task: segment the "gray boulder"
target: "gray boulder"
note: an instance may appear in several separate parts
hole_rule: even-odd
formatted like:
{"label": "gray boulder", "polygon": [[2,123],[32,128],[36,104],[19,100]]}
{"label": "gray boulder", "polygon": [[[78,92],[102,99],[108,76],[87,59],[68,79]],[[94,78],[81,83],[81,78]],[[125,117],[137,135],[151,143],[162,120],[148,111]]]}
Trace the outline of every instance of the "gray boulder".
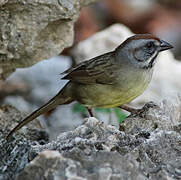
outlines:
{"label": "gray boulder", "polygon": [[0,79],[5,78],[18,67],[25,67],[30,66],[40,60],[52,57],[59,54],[64,48],[72,45],[73,39],[73,29],[74,23],[77,19],[79,15],[81,7],[88,4],[94,0],[48,0],[44,1],[40,0],[30,0],[26,1],[22,0],[8,0],[0,2],[0,65],[1,63],[0,72]]}
{"label": "gray boulder", "polygon": [[[47,137],[37,130],[34,134],[34,140],[28,133],[32,129],[26,127],[18,132],[11,141],[7,142],[4,138],[9,128],[8,123],[3,123],[4,127],[0,139],[0,179],[14,179],[18,180],[27,179],[33,179],[37,180],[42,179],[52,180],[50,179],[79,179],[96,180],[109,179],[117,180],[119,179],[142,180],[153,179],[151,180],[181,179],[181,148],[180,144],[181,140],[181,114],[178,110],[180,106],[180,98],[175,100],[176,104],[169,101],[164,101],[160,104],[150,107],[150,103],[145,106],[151,108],[144,108],[142,114],[145,117],[135,116],[131,116],[121,125],[119,131],[114,125],[107,125],[94,118],[88,118],[82,125],[71,131],[65,132],[60,134],[55,141],[47,142]],[[145,122],[143,126],[138,127],[138,121]],[[159,125],[153,127],[154,123]],[[39,138],[36,140],[36,133]],[[123,127],[128,125],[128,129]]]}

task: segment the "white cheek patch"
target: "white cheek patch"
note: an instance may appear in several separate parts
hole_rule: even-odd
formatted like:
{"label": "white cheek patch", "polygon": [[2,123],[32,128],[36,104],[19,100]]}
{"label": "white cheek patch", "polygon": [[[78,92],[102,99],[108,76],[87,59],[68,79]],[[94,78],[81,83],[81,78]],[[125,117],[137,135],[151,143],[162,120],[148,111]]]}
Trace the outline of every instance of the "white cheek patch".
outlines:
{"label": "white cheek patch", "polygon": [[151,62],[156,58],[158,52],[156,50],[151,57],[147,60],[148,62],[153,64],[155,62]]}
{"label": "white cheek patch", "polygon": [[145,63],[147,64],[142,67],[144,69],[148,69],[153,67],[155,63],[155,58],[157,57],[158,53],[159,52],[155,51],[152,56],[148,59],[147,59]]}

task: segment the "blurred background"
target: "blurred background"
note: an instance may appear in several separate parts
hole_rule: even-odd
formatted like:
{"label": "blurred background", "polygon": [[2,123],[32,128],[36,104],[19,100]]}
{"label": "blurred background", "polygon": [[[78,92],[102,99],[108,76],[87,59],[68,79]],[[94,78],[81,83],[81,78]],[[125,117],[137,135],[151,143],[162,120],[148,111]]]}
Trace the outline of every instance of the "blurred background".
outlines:
{"label": "blurred background", "polygon": [[91,6],[82,9],[79,19],[75,25],[75,44],[89,37],[98,31],[102,30],[111,25],[116,23],[120,23],[125,25],[130,28],[133,33],[149,33],[154,34],[167,41],[174,45],[173,51],[175,56],[179,58],[181,55],[181,4],[181,0],[102,0],[95,3]]}
{"label": "blurred background", "polygon": [[[181,91],[180,81],[181,77],[181,65],[179,60],[181,60],[181,0],[101,0],[82,9],[79,19],[75,24],[75,32],[74,43],[71,47],[66,49],[59,55],[48,60],[44,60],[29,68],[19,69],[8,78],[6,82],[1,82],[0,95],[0,104],[11,104],[20,110],[28,114],[45,103],[61,89],[67,81],[61,79],[60,73],[79,62],[90,58],[113,49],[132,34],[141,33],[150,33],[155,35],[162,39],[167,41],[175,47],[171,52],[166,52],[160,57],[152,83],[142,97],[135,100],[131,105],[137,107],[142,106],[145,102],[152,101],[160,102],[163,99],[171,98]],[[83,118],[89,117],[84,107],[77,103],[59,107],[55,110],[44,115],[39,118],[42,124],[50,133],[52,140],[60,132],[70,130],[83,122]],[[126,118],[127,114],[119,109],[99,109],[94,110],[95,116],[102,121],[116,125],[122,122]]]}

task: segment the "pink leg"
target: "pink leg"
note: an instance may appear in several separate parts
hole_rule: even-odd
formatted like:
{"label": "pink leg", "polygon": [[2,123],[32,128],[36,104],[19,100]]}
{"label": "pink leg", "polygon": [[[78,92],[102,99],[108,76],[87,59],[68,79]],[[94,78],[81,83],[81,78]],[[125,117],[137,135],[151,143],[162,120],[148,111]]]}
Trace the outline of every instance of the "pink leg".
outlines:
{"label": "pink leg", "polygon": [[89,113],[90,117],[93,117],[93,114],[92,109],[88,108],[87,109]]}
{"label": "pink leg", "polygon": [[141,109],[138,109],[130,107],[125,105],[121,105],[121,106],[118,107],[122,109],[123,109],[131,113],[131,114],[135,114],[139,112],[140,112]]}

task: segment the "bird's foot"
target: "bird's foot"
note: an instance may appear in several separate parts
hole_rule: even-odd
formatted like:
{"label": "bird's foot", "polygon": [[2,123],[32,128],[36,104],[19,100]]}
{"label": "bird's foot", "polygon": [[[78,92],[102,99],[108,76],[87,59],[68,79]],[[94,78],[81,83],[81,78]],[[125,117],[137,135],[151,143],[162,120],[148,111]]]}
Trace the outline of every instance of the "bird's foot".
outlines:
{"label": "bird's foot", "polygon": [[153,108],[157,106],[157,105],[152,102],[150,102],[146,104],[140,109],[138,109],[126,106],[126,105],[119,106],[120,108],[125,110],[131,113],[131,115],[129,116],[133,117],[137,117],[138,116],[142,118],[145,118],[147,113],[150,108]]}

